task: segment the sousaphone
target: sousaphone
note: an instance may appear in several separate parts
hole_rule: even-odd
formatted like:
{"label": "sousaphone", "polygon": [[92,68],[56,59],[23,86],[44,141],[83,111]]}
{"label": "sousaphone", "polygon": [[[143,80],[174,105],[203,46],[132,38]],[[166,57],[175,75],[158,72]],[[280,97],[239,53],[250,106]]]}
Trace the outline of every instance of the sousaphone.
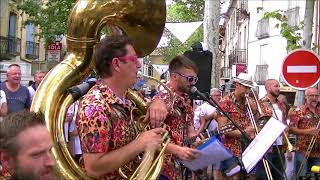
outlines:
{"label": "sousaphone", "polygon": [[64,138],[63,129],[63,125],[66,112],[73,100],[66,90],[71,87],[80,83],[89,75],[93,68],[92,56],[94,52],[95,45],[99,42],[102,28],[106,27],[113,33],[124,34],[128,36],[133,40],[135,49],[140,58],[151,53],[156,47],[162,35],[165,23],[166,9],[165,0],[78,0],[75,4],[69,16],[67,28],[67,54],[62,62],[55,66],[46,76],[36,91],[32,104],[31,111],[43,113],[54,145],[52,152],[56,162],[56,169],[57,175],[63,179],[90,179],[73,159],[69,152]]}

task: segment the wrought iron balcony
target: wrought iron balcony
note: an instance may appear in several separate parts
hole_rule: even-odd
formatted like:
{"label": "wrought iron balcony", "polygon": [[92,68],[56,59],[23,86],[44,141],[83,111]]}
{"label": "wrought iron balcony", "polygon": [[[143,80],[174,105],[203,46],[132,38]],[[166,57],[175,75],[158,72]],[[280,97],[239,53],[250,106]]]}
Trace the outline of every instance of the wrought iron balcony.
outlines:
{"label": "wrought iron balcony", "polygon": [[241,63],[246,64],[247,62],[247,55],[246,51],[247,53],[246,49],[240,49],[233,51],[228,57],[230,65],[235,64]]}
{"label": "wrought iron balcony", "polygon": [[35,59],[39,58],[39,43],[37,43],[30,41],[26,41],[26,57],[30,59]]}
{"label": "wrought iron balcony", "polygon": [[220,77],[223,79],[231,79],[231,72],[232,74],[231,68],[227,67],[222,67],[220,70]]}
{"label": "wrought iron balcony", "polygon": [[14,37],[10,36],[8,37],[0,36],[0,56],[1,58],[5,57],[9,57],[16,56],[20,54],[21,46],[21,39],[19,38]]}
{"label": "wrought iron balcony", "polygon": [[268,65],[256,65],[255,80],[255,82],[259,85],[264,85],[265,82],[268,78]]}

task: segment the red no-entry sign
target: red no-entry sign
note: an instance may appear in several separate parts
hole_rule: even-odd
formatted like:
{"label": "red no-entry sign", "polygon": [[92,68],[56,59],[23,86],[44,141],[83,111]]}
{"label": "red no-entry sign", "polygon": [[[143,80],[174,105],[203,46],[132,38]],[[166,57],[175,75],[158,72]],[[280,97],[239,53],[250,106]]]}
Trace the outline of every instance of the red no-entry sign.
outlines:
{"label": "red no-entry sign", "polygon": [[320,61],[319,57],[311,51],[309,50],[302,49],[298,49],[289,53],[285,59],[282,66],[282,74],[286,83],[290,86],[296,89],[303,90],[318,83],[320,79]]}

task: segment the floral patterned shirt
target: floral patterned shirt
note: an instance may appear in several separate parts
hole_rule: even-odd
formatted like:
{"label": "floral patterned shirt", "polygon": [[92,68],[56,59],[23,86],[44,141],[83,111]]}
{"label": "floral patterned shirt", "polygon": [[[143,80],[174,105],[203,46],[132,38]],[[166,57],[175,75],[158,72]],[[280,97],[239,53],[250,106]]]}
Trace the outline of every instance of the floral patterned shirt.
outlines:
{"label": "floral patterned shirt", "polygon": [[0,171],[0,180],[7,180],[11,179],[11,176],[6,167],[4,167],[3,163],[2,165],[2,171]]}
{"label": "floral patterned shirt", "polygon": [[[182,146],[183,138],[187,136],[187,131],[188,127],[193,126],[193,109],[191,105],[191,102],[188,95],[186,94],[181,95],[175,94],[176,98],[172,106],[172,108],[169,114],[164,122],[167,125],[166,128],[168,130],[171,137],[171,142],[177,145]],[[177,179],[179,180],[182,179],[181,172],[175,165],[175,160],[178,158],[171,154],[166,154],[164,165],[162,170],[162,174],[168,177],[170,180]],[[157,96],[164,100],[166,104],[172,105],[172,98],[168,92],[160,92]],[[172,87],[168,86],[174,94],[175,91]]]}
{"label": "floral patterned shirt", "polygon": [[[130,100],[126,98],[122,99],[116,96],[110,88],[106,85],[99,82],[94,86],[93,86],[80,102],[77,117],[77,127],[81,143],[81,148],[83,153],[106,153],[120,148],[126,145],[135,139],[136,135],[133,126],[133,121],[130,120],[130,111],[132,107]],[[136,160],[134,160],[125,165],[124,173],[128,175],[132,173],[129,169],[135,170],[138,165]],[[118,171],[115,171],[104,175],[101,179],[115,179],[120,178]],[[84,167],[83,161],[81,166]]]}
{"label": "floral patterned shirt", "polygon": [[[273,105],[269,99],[268,96],[266,96],[259,100],[259,102],[260,106],[263,113],[263,115],[270,117],[272,117],[274,112],[273,112],[274,110],[272,105]],[[286,116],[286,108],[285,104],[278,101],[276,103],[280,110],[282,111],[283,115],[281,121],[286,124],[287,124],[286,121],[287,117]],[[277,120],[277,117],[273,117],[276,118]]]}
{"label": "floral patterned shirt", "polygon": [[[302,107],[297,107],[292,110],[289,116],[291,121],[290,120],[290,125],[291,127],[295,127],[300,129],[304,129],[315,128],[317,125],[320,119],[320,104],[316,107],[316,111],[315,115],[306,105],[300,106]],[[298,152],[300,152],[305,153],[310,142],[312,138],[312,136],[308,135],[297,135],[297,139],[296,146],[295,146]],[[317,139],[313,148],[313,149],[310,154],[310,157],[315,157],[320,158],[320,140],[318,137]]]}
{"label": "floral patterned shirt", "polygon": [[[243,130],[250,126],[251,126],[251,122],[247,113],[247,107],[244,103],[246,101],[240,102],[236,99],[235,94],[236,93],[232,92],[222,98],[221,102],[220,100],[220,105],[223,110],[227,113],[229,114],[229,115]],[[226,147],[226,148],[230,149],[233,155],[237,157],[239,157],[242,151],[241,147],[241,143],[239,137],[236,137],[225,135],[222,141]],[[223,115],[219,115],[220,117]]]}

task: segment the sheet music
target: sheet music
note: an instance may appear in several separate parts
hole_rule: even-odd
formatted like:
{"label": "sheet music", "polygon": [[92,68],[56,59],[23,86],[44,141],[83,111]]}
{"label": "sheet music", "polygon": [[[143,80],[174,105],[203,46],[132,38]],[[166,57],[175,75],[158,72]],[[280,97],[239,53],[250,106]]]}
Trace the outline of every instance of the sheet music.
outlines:
{"label": "sheet music", "polygon": [[287,127],[283,123],[272,117],[266,124],[263,128],[242,154],[242,162],[248,174],[251,171],[262,158],[263,156],[274,142],[281,134],[285,129]]}
{"label": "sheet music", "polygon": [[200,154],[197,159],[190,161],[182,161],[183,164],[188,168],[193,171],[207,167],[212,164],[214,164],[232,157],[231,153],[228,151],[226,149],[223,145],[217,138],[211,136],[210,140],[199,146],[196,148],[201,152],[201,156]]}

